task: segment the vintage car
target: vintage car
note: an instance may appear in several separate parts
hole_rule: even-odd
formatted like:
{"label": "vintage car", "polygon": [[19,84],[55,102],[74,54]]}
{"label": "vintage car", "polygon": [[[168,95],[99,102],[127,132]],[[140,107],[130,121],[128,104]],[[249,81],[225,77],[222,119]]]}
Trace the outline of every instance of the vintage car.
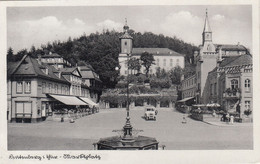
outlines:
{"label": "vintage car", "polygon": [[144,117],[146,120],[156,120],[157,110],[156,111],[155,107],[151,106],[147,106],[146,108],[145,106]]}

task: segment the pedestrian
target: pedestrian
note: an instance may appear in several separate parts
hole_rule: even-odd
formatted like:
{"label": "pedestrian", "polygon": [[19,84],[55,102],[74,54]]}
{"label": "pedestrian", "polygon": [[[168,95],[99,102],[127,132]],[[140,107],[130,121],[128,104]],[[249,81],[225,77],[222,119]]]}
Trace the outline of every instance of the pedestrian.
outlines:
{"label": "pedestrian", "polygon": [[230,117],[229,113],[227,113],[226,118],[227,123],[231,122],[230,121]]}
{"label": "pedestrian", "polygon": [[183,115],[183,118],[182,123],[185,124],[187,123],[185,115]]}
{"label": "pedestrian", "polygon": [[230,120],[230,124],[233,124],[234,120],[234,116],[232,115],[231,114]]}

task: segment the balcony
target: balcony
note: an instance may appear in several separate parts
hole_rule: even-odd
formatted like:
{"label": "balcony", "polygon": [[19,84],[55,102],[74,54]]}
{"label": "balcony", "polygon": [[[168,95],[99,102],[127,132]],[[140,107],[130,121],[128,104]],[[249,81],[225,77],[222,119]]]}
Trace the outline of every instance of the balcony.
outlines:
{"label": "balcony", "polygon": [[239,92],[224,92],[223,94],[223,98],[230,99],[236,99],[240,98],[240,94],[242,93]]}

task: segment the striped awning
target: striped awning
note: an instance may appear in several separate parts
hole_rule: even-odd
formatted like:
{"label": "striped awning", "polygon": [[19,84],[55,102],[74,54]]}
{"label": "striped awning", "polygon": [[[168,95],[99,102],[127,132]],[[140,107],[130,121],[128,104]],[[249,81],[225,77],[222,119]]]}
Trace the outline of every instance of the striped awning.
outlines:
{"label": "striped awning", "polygon": [[189,98],[185,98],[181,100],[177,101],[178,102],[185,102],[194,98],[196,97],[187,97]]}
{"label": "striped awning", "polygon": [[69,96],[59,95],[55,95],[49,94],[50,96],[59,101],[67,105],[88,105],[88,104],[74,96]]}
{"label": "striped awning", "polygon": [[92,108],[94,106],[96,106],[97,108],[98,104],[97,104],[90,99],[85,97],[80,97],[78,98],[85,102]]}

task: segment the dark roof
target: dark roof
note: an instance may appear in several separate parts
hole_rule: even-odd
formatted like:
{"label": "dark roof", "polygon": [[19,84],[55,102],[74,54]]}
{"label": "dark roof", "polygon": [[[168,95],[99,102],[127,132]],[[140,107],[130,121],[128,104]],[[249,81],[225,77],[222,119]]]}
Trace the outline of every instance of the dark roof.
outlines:
{"label": "dark roof", "polygon": [[217,49],[221,48],[222,50],[237,51],[245,51],[248,49],[242,45],[238,45],[224,44],[215,44],[215,47],[219,48]]}
{"label": "dark roof", "polygon": [[243,65],[252,64],[252,56],[250,55],[246,55],[248,54],[244,55],[236,56],[225,58],[224,59],[220,64],[219,66],[222,67],[228,67],[232,66]]}
{"label": "dark roof", "polygon": [[55,53],[50,53],[52,54],[47,54],[40,56],[43,58],[54,58],[61,57],[59,54]]}
{"label": "dark roof", "polygon": [[133,48],[132,51],[132,55],[140,55],[145,52],[147,52],[154,55],[159,56],[184,56],[186,55],[181,54],[167,48]]}
{"label": "dark roof", "polygon": [[122,39],[133,39],[133,37],[127,33],[125,33],[119,38]]}
{"label": "dark roof", "polygon": [[7,77],[9,78],[12,73],[16,67],[18,65],[19,61],[15,62],[8,62],[7,65]]}
{"label": "dark roof", "polygon": [[94,79],[101,82],[101,81],[96,73],[91,70],[86,70],[82,69],[84,70],[80,69],[82,70],[80,71],[83,79]]}
{"label": "dark roof", "polygon": [[[63,74],[71,74],[74,72],[72,71],[78,70],[77,67],[68,67],[66,68],[59,68],[59,71]],[[80,71],[78,71],[80,76],[82,76]]]}
{"label": "dark roof", "polygon": [[[54,71],[58,71],[52,66],[50,66],[46,64],[44,65],[39,64],[37,60],[26,55],[25,58],[18,63],[19,64],[15,66],[16,68],[10,76],[12,75],[15,76],[36,76],[38,77],[45,78],[57,81],[68,83],[61,75],[61,78],[57,77],[54,73]],[[42,68],[47,68],[48,70],[48,75],[44,73],[41,69]]]}

